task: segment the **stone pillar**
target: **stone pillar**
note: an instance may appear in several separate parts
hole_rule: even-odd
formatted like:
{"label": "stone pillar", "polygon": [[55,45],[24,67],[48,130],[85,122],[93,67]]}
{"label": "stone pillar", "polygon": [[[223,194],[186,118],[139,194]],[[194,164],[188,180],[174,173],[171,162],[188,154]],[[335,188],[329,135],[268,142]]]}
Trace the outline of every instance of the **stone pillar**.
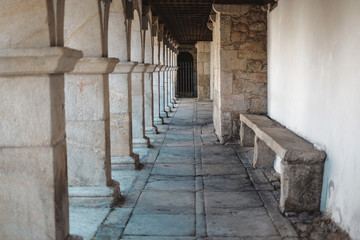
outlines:
{"label": "stone pillar", "polygon": [[214,84],[213,77],[214,77],[213,73],[213,69],[214,53],[213,42],[210,42],[210,100],[214,101]]}
{"label": "stone pillar", "polygon": [[126,20],[125,18],[123,4],[121,0],[113,0],[110,6],[108,47],[109,56],[119,58],[120,62],[116,66],[114,71],[109,77],[110,101],[110,122],[111,144],[111,161],[113,169],[121,169],[127,165],[134,165],[136,170],[141,168],[139,155],[133,153],[132,132],[132,116],[131,111],[132,107],[131,88],[131,74],[137,62],[128,62],[128,47],[126,35]]}
{"label": "stone pillar", "polygon": [[136,146],[142,146],[151,147],[149,138],[145,134],[145,125],[144,112],[145,114],[144,105],[144,74],[149,66],[149,64],[139,64],[135,66],[135,67],[131,75],[132,93],[132,124],[133,144]]}
{"label": "stone pillar", "polygon": [[77,60],[82,57],[81,52],[72,49],[52,47],[52,48],[3,49],[0,53],[0,114],[1,118],[0,129],[1,134],[0,143],[0,239],[16,240],[21,239],[54,239],[59,240],[67,239],[69,232],[69,223],[65,127],[64,94],[64,73],[72,70]]}
{"label": "stone pillar", "polygon": [[160,116],[163,118],[169,118],[168,113],[165,108],[165,85],[164,80],[166,75],[166,69],[169,67],[165,65],[163,65],[160,70]]}
{"label": "stone pillar", "polygon": [[83,58],[77,64],[73,72],[66,74],[65,95],[67,146],[68,144],[68,164],[69,186],[70,204],[77,204],[117,203],[120,199],[119,184],[111,179],[110,144],[110,123],[109,100],[109,86],[108,73],[113,71],[118,59],[104,58]]}
{"label": "stone pillar", "polygon": [[153,98],[154,100],[153,87],[153,75],[156,73],[154,72],[157,67],[157,65],[150,65],[145,73],[144,77],[145,97],[144,102],[145,100],[145,131],[148,132],[157,134],[158,130],[154,123],[154,103]]}
{"label": "stone pillar", "polygon": [[160,76],[162,73],[160,71],[162,67],[161,65],[157,65],[157,66],[153,74],[153,95],[154,113],[154,122],[157,124],[163,124],[164,122],[163,118],[161,117],[160,110]]}
{"label": "stone pillar", "polygon": [[213,8],[216,13],[215,20],[212,16],[213,24],[214,60],[214,122],[215,130],[221,142],[238,139],[239,127],[239,113],[244,113],[265,114],[267,111],[267,52],[266,48],[267,32],[266,25],[267,17],[267,13],[261,9],[261,6],[255,5],[224,5],[214,4]]}
{"label": "stone pillar", "polygon": [[171,88],[172,96],[172,101],[174,105],[176,102],[176,92],[177,76],[177,69],[178,71],[177,62],[177,57],[175,52],[173,52],[173,67],[172,84],[172,90]]}
{"label": "stone pillar", "polygon": [[163,85],[164,91],[163,89],[164,93],[164,111],[168,113],[172,112],[171,111],[171,108],[168,103],[168,93],[169,95],[168,89],[169,73],[169,71],[171,67],[167,65],[166,69],[164,71],[164,87]]}
{"label": "stone pillar", "polygon": [[63,19],[64,14],[63,1],[29,0],[27,1],[1,1],[0,27],[1,31],[0,50],[0,188],[0,239],[12,240],[25,239],[51,239],[58,240],[73,239],[69,234],[69,213],[68,190],[66,144],[64,98],[64,73],[72,71],[76,63],[83,55],[80,51],[63,47],[64,24]]}
{"label": "stone pillar", "polygon": [[[81,59],[75,67],[74,71],[65,75],[65,100],[68,167],[70,204],[116,204],[121,197],[118,183],[111,178],[110,130],[109,87],[109,73],[113,71],[119,60],[115,58],[102,58],[106,52],[105,41],[106,37],[101,24],[106,17],[101,6],[97,0],[67,0],[65,6],[65,26],[67,26],[65,33],[65,45],[83,50],[85,58]],[[84,13],[79,17],[78,12]]]}
{"label": "stone pillar", "polygon": [[135,169],[140,169],[141,167],[139,156],[133,152],[132,123],[132,105],[131,88],[132,90],[131,81],[131,74],[134,68],[137,63],[131,62],[121,62],[116,65],[114,72],[110,76],[109,84],[110,88],[110,105],[111,149],[111,160],[113,169],[121,169],[125,165],[134,163]]}
{"label": "stone pillar", "polygon": [[170,68],[169,66],[168,72],[168,76],[167,93],[167,104],[171,112],[173,107],[174,107],[172,102],[171,99],[172,80],[173,74],[173,65],[172,56],[172,52],[168,47],[167,53],[168,51],[168,61]]}
{"label": "stone pillar", "polygon": [[176,95],[176,91],[177,79],[177,75],[178,67],[174,67],[173,72],[173,80],[172,78],[173,83],[172,88],[173,100],[174,104],[178,102],[175,101],[177,100]]}
{"label": "stone pillar", "polygon": [[210,98],[210,43],[212,42],[197,42],[196,46],[197,50],[197,84],[198,100],[209,100]]}
{"label": "stone pillar", "polygon": [[174,83],[175,67],[173,67],[175,66],[171,67],[171,71],[170,76],[171,76],[169,81],[170,81],[169,98],[170,103],[171,103],[173,109],[175,106],[174,90],[173,92]]}

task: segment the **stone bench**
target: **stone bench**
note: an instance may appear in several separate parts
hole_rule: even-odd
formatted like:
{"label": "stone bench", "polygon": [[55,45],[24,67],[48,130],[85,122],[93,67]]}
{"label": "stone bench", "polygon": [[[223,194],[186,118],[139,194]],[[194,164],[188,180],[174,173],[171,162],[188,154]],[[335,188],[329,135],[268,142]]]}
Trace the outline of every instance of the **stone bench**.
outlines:
{"label": "stone bench", "polygon": [[280,165],[281,171],[281,185],[280,208],[281,212],[287,212],[292,211],[296,212],[303,211],[319,211],[321,197],[324,163],[326,156],[325,152],[316,150],[312,144],[275,121],[263,115],[240,114],[240,146],[254,146],[253,168],[269,168],[273,166],[276,155],[281,159]]}

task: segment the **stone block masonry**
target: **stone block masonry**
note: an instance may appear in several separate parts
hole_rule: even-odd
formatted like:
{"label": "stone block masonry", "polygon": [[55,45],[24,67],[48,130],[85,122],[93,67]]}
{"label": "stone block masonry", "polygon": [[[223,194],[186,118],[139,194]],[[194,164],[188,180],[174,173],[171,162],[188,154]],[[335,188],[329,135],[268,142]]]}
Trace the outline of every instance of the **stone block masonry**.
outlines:
{"label": "stone block masonry", "polygon": [[197,86],[198,90],[198,100],[205,100],[210,99],[210,48],[211,42],[199,42],[196,44],[197,52],[197,76],[198,82]]}
{"label": "stone block masonry", "polygon": [[214,58],[213,64],[214,94],[214,123],[216,132],[221,142],[238,139],[239,127],[239,113],[248,113],[265,114],[267,111],[267,51],[266,47],[267,41],[267,13],[262,10],[261,6],[249,5],[219,5],[215,4],[213,7],[216,13],[213,32],[214,50],[213,54]]}

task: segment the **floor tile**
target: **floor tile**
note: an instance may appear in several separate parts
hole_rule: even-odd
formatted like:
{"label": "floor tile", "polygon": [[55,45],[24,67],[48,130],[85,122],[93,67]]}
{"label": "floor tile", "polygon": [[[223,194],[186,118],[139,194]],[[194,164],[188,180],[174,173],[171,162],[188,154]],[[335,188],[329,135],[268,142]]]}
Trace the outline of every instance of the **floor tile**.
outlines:
{"label": "floor tile", "polygon": [[254,208],[241,211],[235,214],[227,215],[206,215],[207,223],[207,230],[209,236],[228,236],[247,237],[245,236],[253,237],[257,237],[274,236],[278,235],[278,233],[270,218],[267,214],[264,208]]}
{"label": "floor tile", "polygon": [[134,214],[131,218],[124,232],[124,235],[130,235],[165,236],[195,236],[195,219],[194,215],[172,215],[160,214],[148,215]]}

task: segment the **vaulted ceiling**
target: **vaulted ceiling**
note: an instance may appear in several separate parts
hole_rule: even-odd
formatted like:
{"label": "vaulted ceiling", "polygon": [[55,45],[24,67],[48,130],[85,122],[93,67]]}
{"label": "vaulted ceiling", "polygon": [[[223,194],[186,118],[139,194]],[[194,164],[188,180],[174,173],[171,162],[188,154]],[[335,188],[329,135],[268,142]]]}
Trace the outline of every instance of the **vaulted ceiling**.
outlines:
{"label": "vaulted ceiling", "polygon": [[150,6],[154,15],[159,17],[160,21],[164,24],[174,38],[181,44],[190,44],[195,43],[198,41],[212,41],[212,32],[208,29],[207,24],[213,3],[218,4],[266,4],[274,1],[272,0],[143,0],[143,4]]}

